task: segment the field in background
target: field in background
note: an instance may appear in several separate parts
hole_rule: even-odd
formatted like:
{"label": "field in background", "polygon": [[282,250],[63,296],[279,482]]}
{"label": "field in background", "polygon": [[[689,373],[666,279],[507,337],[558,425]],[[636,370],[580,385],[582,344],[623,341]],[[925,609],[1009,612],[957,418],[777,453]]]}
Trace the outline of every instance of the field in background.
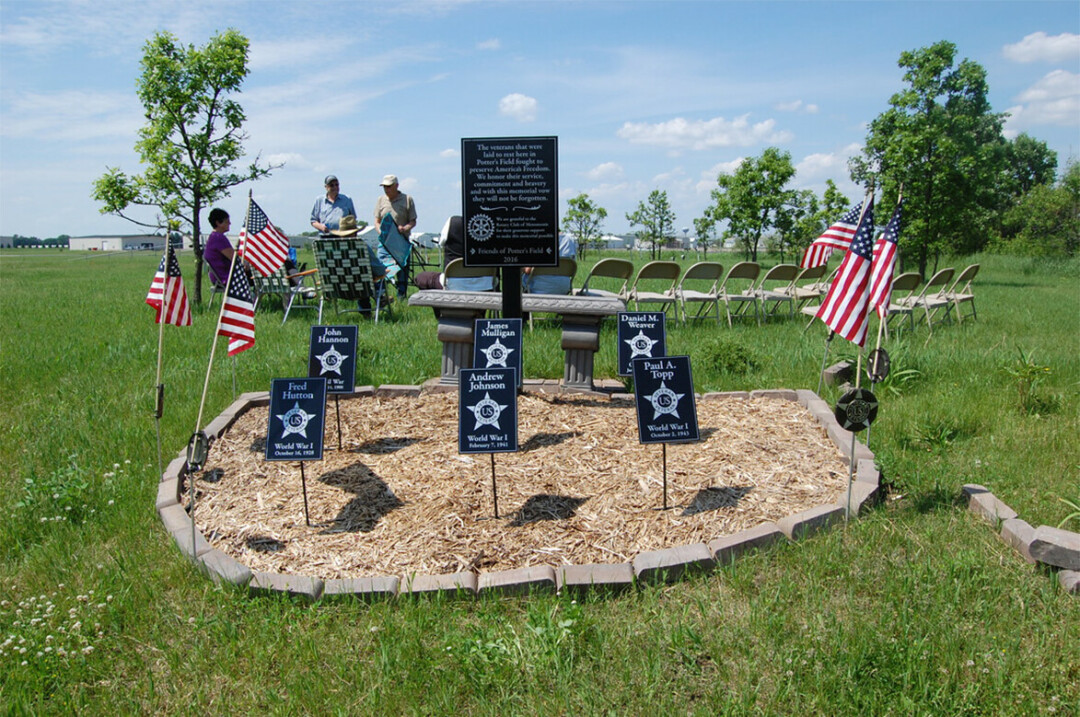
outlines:
{"label": "field in background", "polygon": [[[713,574],[614,598],[577,603],[563,597],[447,603],[407,599],[370,606],[351,602],[308,606],[217,589],[178,555],[153,511],[158,465],[152,409],[159,333],[143,300],[160,256],[140,251],[111,255],[42,251],[0,251],[0,393],[3,409],[0,500],[0,704],[10,711],[389,712],[552,713],[802,713],[1071,714],[1080,712],[1080,601],[1061,594],[1054,578],[1028,566],[956,501],[962,483],[982,483],[1034,525],[1058,523],[1069,511],[1059,498],[1080,499],[1078,400],[1080,374],[1080,262],[1046,263],[986,255],[947,263],[983,262],[975,287],[979,321],[939,326],[927,344],[925,326],[888,344],[897,377],[876,391],[883,404],[869,439],[892,491],[885,504],[850,526],[760,555]],[[824,325],[774,319],[764,325],[669,324],[669,353],[691,355],[697,391],[815,387],[825,345]],[[357,384],[419,383],[439,373],[439,349],[431,311],[398,307],[384,323],[326,313],[324,323],[359,322],[362,349]],[[184,446],[195,425],[216,315],[197,309],[193,328],[165,327],[163,368],[166,396],[161,432],[166,461]],[[235,360],[236,391],[267,390],[271,378],[305,374],[310,314],[294,314],[283,327],[279,309],[259,308],[256,347]],[[526,339],[525,375],[558,378],[563,370],[558,327],[540,324]],[[220,344],[203,424],[233,400],[233,365]],[[605,328],[595,370],[599,377],[615,375],[614,329]],[[849,345],[836,339],[828,363],[854,355]],[[594,252],[579,269],[578,284],[597,257]],[[180,259],[190,291],[192,260]]]}

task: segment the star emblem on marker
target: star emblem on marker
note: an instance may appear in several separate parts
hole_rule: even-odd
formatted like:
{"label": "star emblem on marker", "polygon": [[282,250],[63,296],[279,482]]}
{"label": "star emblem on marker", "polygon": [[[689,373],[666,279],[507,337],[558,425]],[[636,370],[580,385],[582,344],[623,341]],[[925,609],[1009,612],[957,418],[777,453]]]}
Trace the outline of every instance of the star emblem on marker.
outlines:
{"label": "star emblem on marker", "polygon": [[652,349],[659,341],[650,338],[643,333],[640,329],[637,335],[624,341],[630,346],[632,353],[630,358],[641,357],[652,357]]}
{"label": "star emblem on marker", "polygon": [[493,367],[500,366],[505,368],[510,354],[516,350],[503,345],[498,339],[486,349],[481,349],[481,352],[486,356],[487,362],[486,367]]}
{"label": "star emblem on marker", "polygon": [[508,407],[505,405],[501,405],[491,398],[489,392],[486,392],[484,398],[475,405],[468,408],[474,415],[476,419],[476,423],[474,430],[479,428],[484,425],[491,425],[497,428],[499,427],[499,418],[503,409]]}
{"label": "star emblem on marker", "polygon": [[284,430],[281,437],[284,438],[291,434],[295,433],[307,439],[306,429],[310,420],[316,417],[316,414],[309,414],[301,408],[298,402],[284,414],[275,416],[283,422]]}
{"label": "star emblem on marker", "polygon": [[687,394],[678,394],[672,390],[666,387],[666,383],[662,381],[660,386],[652,395],[644,397],[651,403],[654,410],[653,421],[665,414],[669,414],[679,419],[678,408],[679,401]]}
{"label": "star emblem on marker", "polygon": [[316,356],[322,367],[321,374],[325,374],[331,372],[341,375],[341,364],[349,357],[337,351],[336,347],[332,347],[321,355]]}

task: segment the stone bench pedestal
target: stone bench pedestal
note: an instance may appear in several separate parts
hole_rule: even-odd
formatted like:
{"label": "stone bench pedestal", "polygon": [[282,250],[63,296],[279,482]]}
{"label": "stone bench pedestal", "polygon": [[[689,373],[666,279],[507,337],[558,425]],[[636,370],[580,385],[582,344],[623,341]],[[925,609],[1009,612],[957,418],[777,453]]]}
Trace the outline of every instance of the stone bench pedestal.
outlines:
{"label": "stone bench pedestal", "polygon": [[[565,352],[563,384],[568,388],[594,390],[593,376],[594,356],[599,349],[599,332],[602,319],[626,310],[625,304],[617,298],[590,296],[522,294],[522,311],[532,313],[556,313],[562,317],[562,348]],[[484,317],[488,311],[501,311],[501,294],[496,292],[470,292],[439,290],[422,290],[409,297],[409,306],[428,306],[436,310],[438,317],[437,337],[442,344],[440,385],[457,385],[459,369],[472,367],[475,320]]]}

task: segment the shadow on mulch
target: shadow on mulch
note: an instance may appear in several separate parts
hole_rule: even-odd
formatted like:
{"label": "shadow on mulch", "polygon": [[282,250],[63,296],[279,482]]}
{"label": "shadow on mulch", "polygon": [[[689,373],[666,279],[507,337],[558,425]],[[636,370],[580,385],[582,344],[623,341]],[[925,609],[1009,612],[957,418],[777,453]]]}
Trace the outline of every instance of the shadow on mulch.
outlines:
{"label": "shadow on mulch", "polygon": [[420,442],[423,439],[408,437],[389,437],[387,438],[382,438],[362,444],[357,447],[348,450],[353,453],[382,454],[389,454]]}
{"label": "shadow on mulch", "polygon": [[250,536],[245,542],[247,547],[253,551],[265,553],[274,553],[282,550],[286,547],[284,542],[267,536]]}
{"label": "shadow on mulch", "polygon": [[683,517],[710,511],[735,507],[742,498],[753,489],[747,486],[738,487],[711,487],[700,490],[694,497],[682,513]]}
{"label": "shadow on mulch", "polygon": [[320,476],[319,481],[331,486],[353,493],[357,496],[344,505],[332,522],[333,527],[323,530],[323,534],[347,532],[371,532],[378,524],[381,518],[405,504],[392,491],[386,483],[362,463],[356,463],[347,467]]}
{"label": "shadow on mulch", "polygon": [[579,432],[572,431],[557,433],[538,433],[529,438],[520,448],[520,452],[526,452],[547,446],[554,446],[581,435]]}
{"label": "shadow on mulch", "polygon": [[514,527],[520,527],[530,523],[549,520],[561,520],[573,517],[577,509],[589,498],[584,498],[546,494],[540,494],[529,497],[523,507],[512,515],[510,525]]}

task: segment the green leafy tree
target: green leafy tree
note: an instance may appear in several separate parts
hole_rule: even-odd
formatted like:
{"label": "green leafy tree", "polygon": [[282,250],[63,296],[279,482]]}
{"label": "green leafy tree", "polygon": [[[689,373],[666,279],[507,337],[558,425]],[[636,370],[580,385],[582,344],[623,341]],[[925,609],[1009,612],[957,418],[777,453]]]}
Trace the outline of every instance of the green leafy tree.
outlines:
{"label": "green leafy tree", "polygon": [[1038,185],[1052,185],[1056,179],[1057,154],[1048,147],[1045,142],[1033,138],[1023,132],[1007,144],[1005,172],[1010,193],[1017,196],[1025,194]]}
{"label": "green leafy tree", "polygon": [[1005,214],[1002,223],[1002,242],[996,248],[1013,253],[1032,256],[1075,256],[1080,248],[1080,164],[1074,161],[1068,165],[1062,178],[1055,186],[1040,183],[1035,185],[1021,197]]}
{"label": "green leafy tree", "polygon": [[819,205],[817,197],[811,189],[786,191],[786,200],[777,211],[774,225],[776,230],[777,248],[779,250],[781,263],[785,260],[785,254],[788,249],[795,251],[810,244],[820,233]]}
{"label": "green leafy tree", "polygon": [[[196,260],[193,297],[200,302],[203,250],[201,239],[200,212],[228,194],[231,187],[269,175],[277,166],[260,166],[258,158],[240,170],[233,167],[244,154],[242,143],[247,137],[242,128],[246,117],[240,105],[229,96],[238,92],[247,74],[248,39],[231,28],[212,37],[204,47],[182,46],[173,35],[162,31],[146,42],[141,63],[142,73],[136,83],[136,93],[144,108],[147,122],[140,130],[135,147],[146,170],[142,175],[129,176],[116,167],[110,168],[95,182],[92,197],[102,204],[101,212],[114,214],[140,225],[164,229],[170,219],[180,217],[190,228]],[[138,221],[126,214],[130,206],[158,207],[160,213],[155,224]]]}
{"label": "green leafy tree", "polygon": [[602,244],[602,233],[601,228],[603,221],[607,216],[607,210],[592,202],[587,194],[583,193],[568,200],[568,212],[563,216],[562,226],[563,230],[573,235],[577,242],[578,259],[583,259],[589,245],[599,249]]}
{"label": "green leafy tree", "polygon": [[697,245],[701,248],[703,259],[707,259],[707,252],[709,247],[718,244],[719,240],[716,235],[715,228],[716,222],[707,211],[704,216],[696,218],[693,220]]}
{"label": "green leafy tree", "polygon": [[771,146],[759,157],[745,159],[733,174],[720,174],[717,180],[718,187],[712,190],[713,204],[709,211],[717,222],[728,221],[725,237],[735,237],[743,246],[747,257],[756,262],[758,246],[765,233],[776,225],[777,216],[789,198],[784,186],[796,175],[790,154]]}
{"label": "green leafy tree", "polygon": [[[956,46],[943,40],[931,46],[901,53],[898,64],[904,71],[905,87],[890,98],[890,108],[872,121],[862,155],[849,162],[852,180],[867,186],[876,186],[894,202],[902,186],[905,199],[905,227],[901,250],[902,259],[914,258],[921,274],[925,276],[929,259],[945,251],[962,254],[982,249],[995,219],[1000,197],[998,193],[1007,150],[1001,134],[1003,115],[990,112],[986,72],[980,65],[967,59],[955,64]],[[882,200],[877,209],[882,216],[888,216],[894,207]]]}
{"label": "green leafy tree", "polygon": [[648,243],[650,247],[650,255],[652,259],[657,259],[659,249],[667,239],[673,237],[674,231],[675,215],[670,206],[666,191],[653,190],[646,201],[640,201],[636,210],[625,215],[631,227],[638,226],[642,227],[637,233],[638,239]]}

